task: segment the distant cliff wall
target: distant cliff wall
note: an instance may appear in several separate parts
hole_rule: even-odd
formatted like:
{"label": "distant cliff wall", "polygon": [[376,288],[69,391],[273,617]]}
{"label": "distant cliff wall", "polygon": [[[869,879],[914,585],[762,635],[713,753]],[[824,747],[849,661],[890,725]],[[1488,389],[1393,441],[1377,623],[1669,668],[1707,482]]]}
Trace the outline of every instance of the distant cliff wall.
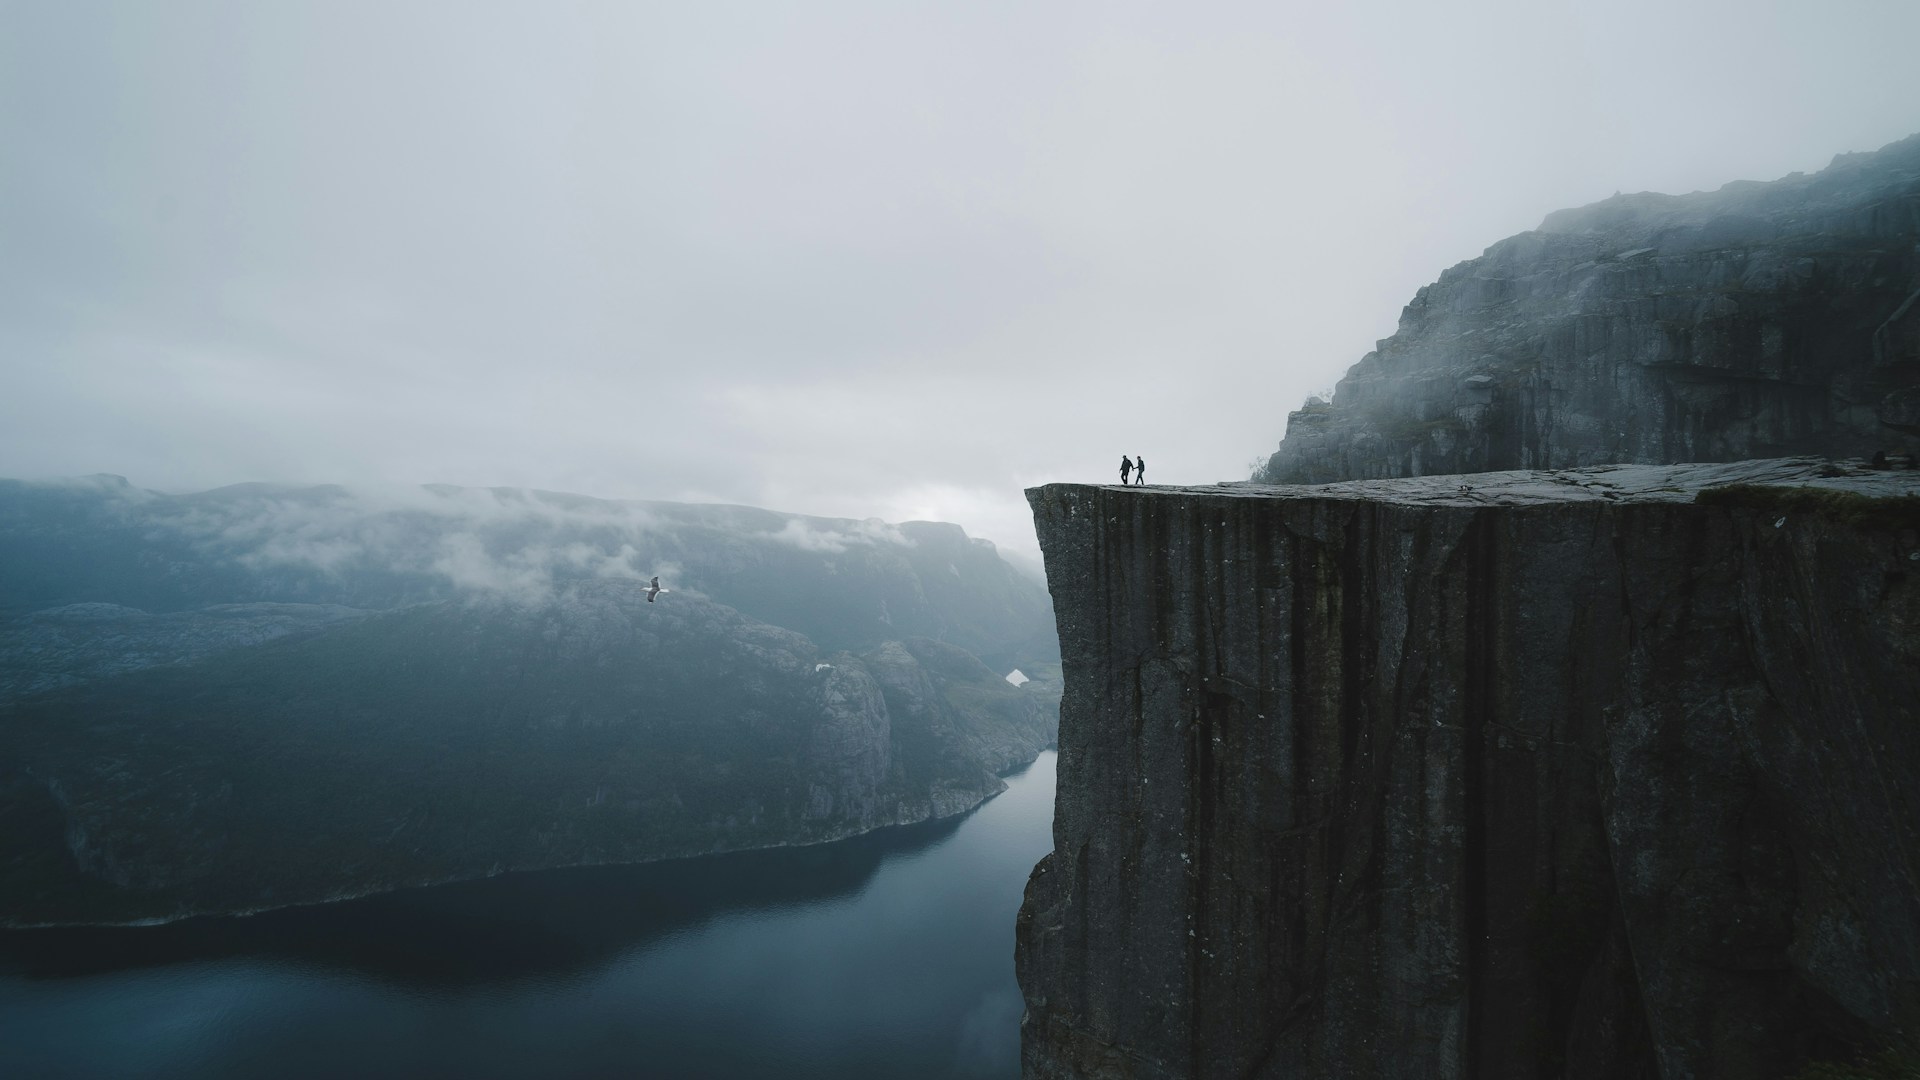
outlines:
{"label": "distant cliff wall", "polygon": [[1464,492],[1455,479],[1357,482],[1313,490],[1243,486],[1145,491],[1055,484],[1029,491],[1057,611],[1064,665],[1055,849],[1033,873],[1017,929],[1026,1077],[1765,1077],[1861,1048],[1920,1040],[1920,510],[1920,474],[1855,472],[1802,461],[1479,475]]}
{"label": "distant cliff wall", "polygon": [[1402,313],[1398,330],[1347,372],[1330,403],[1315,400],[1289,416],[1284,442],[1255,478],[1266,482],[1301,483],[1619,462],[1724,461],[1802,453],[1846,457],[1920,449],[1920,134],[1870,154],[1843,155],[1822,172],[1678,196],[1643,192],[1549,215],[1539,229],[1503,240],[1424,287]]}

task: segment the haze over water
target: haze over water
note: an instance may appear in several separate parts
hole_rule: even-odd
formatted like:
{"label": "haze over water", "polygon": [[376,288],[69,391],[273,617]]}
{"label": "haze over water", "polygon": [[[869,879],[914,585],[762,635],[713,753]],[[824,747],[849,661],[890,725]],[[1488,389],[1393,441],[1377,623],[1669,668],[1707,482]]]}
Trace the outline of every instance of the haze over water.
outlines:
{"label": "haze over water", "polygon": [[0,934],[0,1075],[62,1077],[444,1076],[1011,1077],[1017,1076],[1019,996],[1013,977],[1013,926],[1027,874],[1051,845],[1055,755],[1050,752],[1009,781],[1009,790],[960,821],[896,829],[835,844],[641,866],[539,872],[236,919],[203,920],[152,928]]}

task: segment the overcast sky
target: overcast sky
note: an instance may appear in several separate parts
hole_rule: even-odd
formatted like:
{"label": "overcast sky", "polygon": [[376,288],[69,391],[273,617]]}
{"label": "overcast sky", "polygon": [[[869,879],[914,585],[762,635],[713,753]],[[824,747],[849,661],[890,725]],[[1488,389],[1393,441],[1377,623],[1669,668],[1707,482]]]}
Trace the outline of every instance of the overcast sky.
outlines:
{"label": "overcast sky", "polygon": [[1418,286],[1554,210],[1633,190],[1680,192],[1822,168],[1836,152],[1873,149],[1920,129],[1920,4],[1910,0],[1709,0],[1240,3],[856,2],[127,2],[0,0],[0,476],[113,473],[174,492],[247,480],[518,485],[617,497],[736,502],[829,516],[950,519],[1016,550],[1034,546],[1021,487],[1052,480],[1111,480],[1122,452],[1144,454],[1155,483],[1239,479],[1283,434],[1285,415],[1387,335]]}

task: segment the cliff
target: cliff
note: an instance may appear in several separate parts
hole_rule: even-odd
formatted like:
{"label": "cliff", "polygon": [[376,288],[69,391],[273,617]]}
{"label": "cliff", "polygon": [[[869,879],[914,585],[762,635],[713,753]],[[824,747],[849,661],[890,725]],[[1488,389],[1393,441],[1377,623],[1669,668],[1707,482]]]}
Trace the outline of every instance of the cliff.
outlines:
{"label": "cliff", "polygon": [[1727,465],[1637,466],[1345,483],[1319,488],[1128,489],[1057,484],[1030,490],[1058,618],[1065,676],[1054,850],[1034,870],[1016,929],[1026,1077],[1758,1077],[1783,1075],[1802,1063],[1920,1039],[1920,475],[1778,459]]}
{"label": "cliff", "polygon": [[1724,461],[1805,453],[1845,457],[1920,449],[1920,134],[1871,153],[1843,155],[1821,172],[1685,195],[1632,194],[1549,215],[1537,230],[1505,239],[1422,288],[1402,313],[1397,331],[1347,371],[1330,403],[1314,399],[1289,417],[1284,441],[1254,479],[1278,484],[1626,462]]}

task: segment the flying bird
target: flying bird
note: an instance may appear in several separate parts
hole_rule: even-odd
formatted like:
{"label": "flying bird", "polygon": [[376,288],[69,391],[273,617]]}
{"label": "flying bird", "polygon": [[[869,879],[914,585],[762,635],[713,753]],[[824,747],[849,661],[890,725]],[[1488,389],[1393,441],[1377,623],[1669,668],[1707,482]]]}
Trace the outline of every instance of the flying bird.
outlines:
{"label": "flying bird", "polygon": [[651,579],[650,587],[647,593],[647,601],[651,603],[659,593],[663,591],[660,585],[658,577],[656,576]]}

